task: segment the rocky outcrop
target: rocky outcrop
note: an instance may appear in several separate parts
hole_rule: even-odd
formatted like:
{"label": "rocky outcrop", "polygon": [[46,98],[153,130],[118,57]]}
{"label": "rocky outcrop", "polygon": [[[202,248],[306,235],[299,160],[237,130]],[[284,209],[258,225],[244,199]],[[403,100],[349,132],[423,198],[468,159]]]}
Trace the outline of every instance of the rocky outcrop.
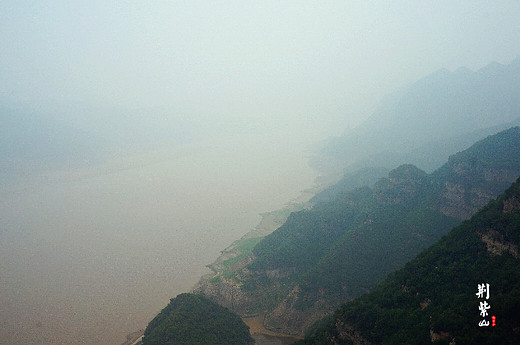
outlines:
{"label": "rocky outcrop", "polygon": [[430,338],[432,343],[433,343],[448,339],[452,339],[451,340],[449,344],[451,345],[455,345],[455,339],[451,337],[450,333],[441,331],[440,332],[436,332],[432,329],[430,329]]}
{"label": "rocky outcrop", "polygon": [[[361,335],[355,328],[350,325],[344,323],[340,320],[337,320],[335,324],[336,329],[338,334],[338,337],[342,340],[346,340],[350,341],[354,345],[373,345],[373,344],[361,336]],[[331,339],[334,344],[339,344],[337,339]],[[343,341],[340,343],[342,344],[345,342]]]}
{"label": "rocky outcrop", "polygon": [[515,258],[520,258],[519,250],[517,245],[504,239],[503,235],[497,231],[490,228],[483,232],[479,233],[480,238],[486,245],[488,253],[492,256],[497,256],[501,255],[506,252],[510,254]]}
{"label": "rocky outcrop", "polygon": [[467,219],[490,200],[495,197],[516,179],[520,174],[520,167],[508,168],[501,167],[499,163],[494,167],[469,161],[464,161],[448,164],[448,169],[451,170],[451,178],[443,182],[439,204],[439,210],[445,215],[463,220]]}
{"label": "rocky outcrop", "polygon": [[444,215],[462,220],[467,219],[497,194],[492,191],[481,188],[469,188],[461,184],[445,181],[443,189],[441,193],[441,200],[439,203],[439,211]]}
{"label": "rocky outcrop", "polygon": [[300,298],[302,298],[300,286],[296,285],[283,301],[278,304],[275,309],[265,316],[264,325],[267,329],[274,331],[297,336],[304,336],[304,330],[311,326],[315,322],[334,310],[337,305],[331,306],[328,302],[329,299],[324,296],[318,297],[314,300],[311,308],[300,308],[297,306]]}
{"label": "rocky outcrop", "polygon": [[511,213],[515,211],[520,210],[520,201],[517,197],[513,196],[510,197],[504,200],[503,205],[503,212],[507,214],[507,213]]}
{"label": "rocky outcrop", "polygon": [[[367,344],[366,340],[379,344],[497,344],[520,344],[520,313],[519,296],[520,278],[518,249],[519,243],[520,192],[520,177],[500,197],[491,201],[471,218],[453,229],[437,243],[424,251],[367,294],[341,306],[330,318],[323,320],[322,324],[312,329],[304,344]],[[479,309],[490,307],[484,304],[485,292],[489,292],[489,286],[493,286],[491,304],[500,306],[488,315],[472,315],[467,311],[476,310],[481,298]],[[494,328],[495,314],[508,316],[499,318],[503,321]],[[477,289],[468,294],[468,286]]]}
{"label": "rocky outcrop", "polygon": [[411,199],[421,190],[426,186],[428,179],[427,174],[413,165],[406,164],[395,169],[390,172],[388,178],[382,179],[375,184],[374,189],[374,193],[378,202],[384,205],[400,203],[400,202]]}
{"label": "rocky outcrop", "polygon": [[204,279],[200,281],[198,285],[192,289],[193,293],[203,295],[215,301],[221,305],[237,313],[241,316],[247,316],[254,315],[250,307],[253,303],[252,299],[247,297],[245,293],[242,290],[240,285],[234,281],[229,279],[220,278],[218,281],[209,279],[208,280]]}
{"label": "rocky outcrop", "polygon": [[[306,329],[324,315],[331,312],[341,304],[371,289],[377,277],[361,282],[368,272],[380,271],[386,274],[411,257],[420,249],[430,245],[462,220],[466,219],[504,190],[520,175],[520,129],[514,128],[493,136],[454,156],[441,169],[429,175],[412,165],[403,165],[390,172],[388,178],[382,179],[372,188],[367,187],[343,194],[326,206],[318,204],[313,209],[290,217],[285,225],[254,248],[259,257],[248,256],[225,268],[224,262],[235,255],[231,249],[214,268],[215,274],[200,281],[194,292],[207,296],[243,316],[265,315],[264,326],[273,331],[293,335],[303,335]],[[516,246],[488,229],[480,233],[490,255],[509,254],[516,258],[520,252]],[[510,213],[520,208],[520,200],[512,197],[503,202],[503,213]],[[342,332],[362,344],[346,327]],[[427,308],[431,301],[424,299],[420,304],[421,309]],[[359,263],[365,253],[373,259]],[[421,228],[424,222],[430,222],[432,226]],[[350,218],[341,218],[349,212],[354,215]],[[277,247],[280,241],[284,246]]]}

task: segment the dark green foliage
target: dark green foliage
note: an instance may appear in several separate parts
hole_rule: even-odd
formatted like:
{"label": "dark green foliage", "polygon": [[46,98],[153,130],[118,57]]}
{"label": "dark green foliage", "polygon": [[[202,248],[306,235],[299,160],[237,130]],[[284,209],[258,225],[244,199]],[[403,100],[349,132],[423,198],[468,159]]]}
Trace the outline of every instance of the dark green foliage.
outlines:
{"label": "dark green foliage", "polygon": [[342,179],[333,185],[316,194],[316,195],[309,200],[313,203],[333,201],[340,193],[348,192],[361,187],[367,186],[371,187],[380,179],[388,175],[388,169],[380,167],[375,168],[373,167],[366,167],[344,175]]}
{"label": "dark green foliage", "polygon": [[[319,312],[330,310],[342,303],[368,292],[390,273],[401,267],[423,250],[436,242],[463,219],[462,211],[469,215],[485,204],[491,197],[495,197],[520,175],[520,130],[516,127],[487,138],[468,149],[451,157],[449,162],[439,170],[429,175],[412,165],[403,165],[390,172],[388,178],[382,179],[371,188],[364,187],[347,192],[339,193],[333,201],[317,203],[312,209],[291,214],[286,223],[255,246],[252,251],[254,259],[248,267],[249,273],[244,280],[243,290],[251,296],[261,296],[262,306],[258,306],[258,310],[271,310],[284,299],[294,310],[316,312],[316,301],[320,302]],[[448,182],[464,190],[464,198],[458,200],[458,195],[448,196],[451,191],[445,187]],[[296,286],[299,293],[290,297],[287,296]]]}
{"label": "dark green foliage", "polygon": [[[360,295],[370,289],[390,272],[398,268],[415,254],[433,243],[460,221],[443,215],[437,210],[430,208],[424,202],[430,192],[430,182],[427,174],[412,166],[404,166],[391,172],[390,179],[381,180],[374,189],[365,187],[339,195],[336,200],[326,203],[319,203],[312,209],[292,214],[284,225],[257,245],[253,250],[256,260],[248,267],[252,270],[280,269],[290,273],[288,285],[300,284],[303,294],[295,306],[300,309],[306,309],[312,305],[324,289],[329,297],[336,300],[346,300]],[[266,278],[261,281],[257,281],[255,285],[272,285],[272,280]]]}
{"label": "dark green foliage", "polygon": [[[348,344],[348,338],[338,342],[340,325],[350,325],[366,339],[376,344],[431,344],[431,332],[445,335],[435,344],[447,344],[454,339],[457,344],[520,344],[520,267],[519,249],[520,239],[520,178],[500,198],[491,202],[468,221],[455,228],[436,244],[423,252],[403,268],[390,276],[370,293],[342,306],[328,323],[315,330],[313,334],[298,344]],[[475,295],[479,283],[490,283],[489,316],[484,319],[491,320],[491,314],[497,317],[497,327],[479,327],[480,317],[478,307],[481,300]],[[483,240],[486,235],[504,246],[501,251],[491,252]]]}
{"label": "dark green foliage", "polygon": [[[434,243],[441,235],[457,224],[457,220],[445,216],[433,210],[412,205],[405,207],[397,207],[393,205],[380,208],[370,216],[371,224],[365,224],[345,234],[321,261],[306,274],[303,280],[304,289],[316,291],[325,286],[330,293],[344,300],[363,294],[384,278],[387,274],[399,268],[429,244]],[[399,232],[391,231],[399,228]]]}
{"label": "dark green foliage", "polygon": [[248,328],[242,321],[239,316],[203,296],[185,293],[179,295],[170,301],[169,305],[165,308],[150,322],[145,331],[142,345],[228,345],[251,344],[252,340]]}
{"label": "dark green foliage", "polygon": [[[511,183],[507,181],[497,181],[484,174],[487,170],[488,174],[498,168],[506,170],[518,171],[520,164],[520,155],[513,154],[518,148],[518,136],[520,131],[520,127],[514,127],[507,130],[500,132],[499,135],[490,136],[474,144],[470,150],[466,150],[450,157],[447,163],[433,173],[432,176],[437,180],[448,181],[454,183],[459,183],[465,186],[477,183],[487,185],[499,183],[502,190],[505,190]],[[463,170],[471,173],[461,174],[453,174],[454,169],[458,171]]]}
{"label": "dark green foliage", "polygon": [[[361,221],[361,213],[359,208],[351,208],[335,203],[320,204],[311,210],[306,210],[291,214],[285,224],[276,231],[276,235],[268,236],[254,248],[253,252],[258,259],[250,266],[253,270],[257,267],[266,268],[294,267],[301,272],[305,271],[314,265],[324,253],[343,233],[344,228]],[[301,253],[306,255],[297,255]]]}

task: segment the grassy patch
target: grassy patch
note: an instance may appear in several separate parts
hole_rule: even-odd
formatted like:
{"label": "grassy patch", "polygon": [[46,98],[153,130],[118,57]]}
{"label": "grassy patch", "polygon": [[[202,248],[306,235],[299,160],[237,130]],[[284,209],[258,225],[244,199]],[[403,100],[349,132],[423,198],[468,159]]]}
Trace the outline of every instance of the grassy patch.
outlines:
{"label": "grassy patch", "polygon": [[261,241],[264,237],[257,237],[255,238],[250,238],[244,239],[239,241],[239,243],[236,248],[232,249],[236,254],[237,252],[237,256],[230,258],[226,260],[221,263],[224,268],[224,271],[228,271],[235,264],[250,254],[255,245]]}

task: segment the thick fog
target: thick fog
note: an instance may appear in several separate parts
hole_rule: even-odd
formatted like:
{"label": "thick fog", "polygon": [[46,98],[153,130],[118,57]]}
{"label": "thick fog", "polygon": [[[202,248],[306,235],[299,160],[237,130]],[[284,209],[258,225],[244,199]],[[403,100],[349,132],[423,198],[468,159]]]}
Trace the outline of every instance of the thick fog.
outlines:
{"label": "thick fog", "polygon": [[188,291],[201,275],[210,272],[204,267],[217,257],[220,251],[254,227],[260,220],[258,213],[280,208],[303,188],[311,185],[315,174],[309,169],[301,152],[263,148],[231,147],[225,143],[213,142],[209,145],[190,146],[161,155],[157,160],[136,159],[99,167],[88,170],[59,172],[41,177],[25,178],[24,182],[3,190],[0,205],[0,263],[2,288],[0,294],[1,343],[48,344],[117,344],[123,342],[125,335],[141,328],[178,293]]}
{"label": "thick fog", "polygon": [[412,1],[283,1],[240,2],[178,1],[137,2],[3,1],[0,6],[0,251],[0,344],[120,344],[128,333],[142,328],[174,296],[189,289],[224,248],[253,228],[260,221],[259,213],[277,209],[311,186],[318,173],[307,165],[308,158],[327,137],[340,134],[369,117],[384,96],[438,69],[480,68],[492,61],[507,63],[520,55],[520,4],[516,1],[438,1],[427,3]]}
{"label": "thick fog", "polygon": [[160,109],[166,111],[173,127],[176,119],[190,118],[194,122],[215,124],[260,121],[290,129],[296,123],[311,123],[314,130],[325,128],[329,130],[356,123],[367,114],[366,109],[376,105],[380,97],[400,86],[441,68],[455,69],[461,66],[475,69],[494,61],[506,63],[517,57],[520,43],[518,16],[520,5],[515,1],[438,1],[419,4],[415,1],[330,1],[326,4],[314,1],[267,1],[248,3],[237,1],[206,2],[201,1],[108,2],[104,1],[74,2],[53,0],[5,2],[0,3],[1,53],[0,75],[2,82],[0,92],[4,100],[29,104],[36,102],[51,104],[103,105],[118,109]]}

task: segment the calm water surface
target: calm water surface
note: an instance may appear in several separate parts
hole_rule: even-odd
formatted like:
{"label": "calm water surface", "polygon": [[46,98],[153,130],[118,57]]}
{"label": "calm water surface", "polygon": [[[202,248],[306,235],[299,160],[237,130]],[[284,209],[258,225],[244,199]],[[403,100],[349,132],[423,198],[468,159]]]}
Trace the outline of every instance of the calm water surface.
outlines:
{"label": "calm water surface", "polygon": [[[207,270],[204,265],[211,263],[225,247],[253,228],[260,220],[259,213],[279,208],[305,188],[310,187],[315,176],[301,152],[273,148],[235,147],[220,143],[213,143],[174,151],[152,157],[127,158],[88,170],[68,170],[21,181],[11,185],[0,184],[0,344],[42,344],[97,344],[120,345],[127,334],[143,328],[177,294],[189,290]],[[265,338],[264,344],[283,344],[275,339]]]}

